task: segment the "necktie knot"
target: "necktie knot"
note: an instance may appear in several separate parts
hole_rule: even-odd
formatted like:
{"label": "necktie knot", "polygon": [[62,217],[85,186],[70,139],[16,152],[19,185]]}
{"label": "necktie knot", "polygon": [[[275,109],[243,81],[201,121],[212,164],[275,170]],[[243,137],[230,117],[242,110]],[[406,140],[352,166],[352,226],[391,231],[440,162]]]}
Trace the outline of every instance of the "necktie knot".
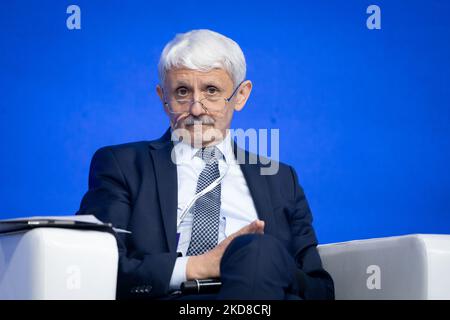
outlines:
{"label": "necktie knot", "polygon": [[210,146],[212,147],[204,147],[197,151],[196,156],[200,157],[202,159],[207,163],[209,163],[215,160],[221,159],[223,156],[220,150],[215,146]]}

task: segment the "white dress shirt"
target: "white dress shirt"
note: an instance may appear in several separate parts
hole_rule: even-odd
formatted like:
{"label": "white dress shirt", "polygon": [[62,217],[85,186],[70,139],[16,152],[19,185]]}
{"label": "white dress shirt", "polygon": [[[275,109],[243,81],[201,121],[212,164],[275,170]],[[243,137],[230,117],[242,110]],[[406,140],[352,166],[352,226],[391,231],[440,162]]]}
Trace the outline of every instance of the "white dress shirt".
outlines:
{"label": "white dress shirt", "polygon": [[[224,159],[219,159],[219,169],[221,176],[225,175],[221,183],[221,202],[219,232],[218,243],[222,241],[228,236],[257,219],[257,214],[256,209],[245,179],[239,165],[236,160],[232,149],[230,132],[228,133],[224,140],[215,146],[224,154]],[[175,142],[174,151],[177,169],[178,189],[178,207],[177,212],[179,220],[182,211],[186,205],[194,196],[196,192],[197,182],[199,176],[206,164],[200,157],[196,157],[195,155],[199,149],[194,148],[190,145],[182,142]],[[190,243],[193,219],[192,211],[190,210],[177,228],[177,232],[179,235],[179,240],[177,248],[177,252],[181,252],[183,256],[177,258],[170,282],[170,289],[174,290],[178,290],[182,282],[186,281],[186,268],[188,257],[185,256]]]}

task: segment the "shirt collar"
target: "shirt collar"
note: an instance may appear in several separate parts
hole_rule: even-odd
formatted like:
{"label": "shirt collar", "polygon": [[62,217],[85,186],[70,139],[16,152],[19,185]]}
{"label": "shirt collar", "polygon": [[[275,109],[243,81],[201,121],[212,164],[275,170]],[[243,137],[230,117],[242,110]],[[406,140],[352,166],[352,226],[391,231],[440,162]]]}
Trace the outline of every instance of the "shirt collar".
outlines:
{"label": "shirt collar", "polygon": [[[177,164],[182,163],[191,162],[200,148],[194,148],[189,144],[178,141],[174,141],[174,150]],[[224,156],[226,164],[230,164],[234,159],[234,154],[232,150],[231,137],[229,130],[226,136],[222,141],[215,145],[221,152]]]}

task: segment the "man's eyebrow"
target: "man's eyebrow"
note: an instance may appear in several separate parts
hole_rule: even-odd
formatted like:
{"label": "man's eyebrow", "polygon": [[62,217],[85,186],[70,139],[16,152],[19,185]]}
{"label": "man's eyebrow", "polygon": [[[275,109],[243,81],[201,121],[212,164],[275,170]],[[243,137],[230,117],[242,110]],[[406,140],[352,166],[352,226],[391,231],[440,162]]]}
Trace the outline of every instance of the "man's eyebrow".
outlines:
{"label": "man's eyebrow", "polygon": [[214,80],[207,80],[202,83],[202,86],[205,87],[214,86],[220,88],[224,88],[222,84],[221,86],[221,83]]}
{"label": "man's eyebrow", "polygon": [[182,86],[189,87],[191,86],[190,83],[186,82],[188,81],[182,80],[176,80],[175,85],[174,87],[178,87]]}

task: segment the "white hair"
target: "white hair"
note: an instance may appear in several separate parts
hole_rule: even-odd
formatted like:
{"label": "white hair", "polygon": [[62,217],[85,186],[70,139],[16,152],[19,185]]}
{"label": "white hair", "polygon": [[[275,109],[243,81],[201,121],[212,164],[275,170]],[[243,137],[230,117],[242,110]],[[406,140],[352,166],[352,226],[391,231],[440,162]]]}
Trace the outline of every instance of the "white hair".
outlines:
{"label": "white hair", "polygon": [[234,41],[214,31],[203,29],[199,30],[193,30],[186,33],[179,34],[165,46],[161,54],[158,66],[159,80],[161,85],[163,85],[167,71],[176,68],[186,68],[206,72],[216,68],[225,69],[233,81],[235,87],[244,80],[246,75],[246,63],[244,55],[238,44]]}

